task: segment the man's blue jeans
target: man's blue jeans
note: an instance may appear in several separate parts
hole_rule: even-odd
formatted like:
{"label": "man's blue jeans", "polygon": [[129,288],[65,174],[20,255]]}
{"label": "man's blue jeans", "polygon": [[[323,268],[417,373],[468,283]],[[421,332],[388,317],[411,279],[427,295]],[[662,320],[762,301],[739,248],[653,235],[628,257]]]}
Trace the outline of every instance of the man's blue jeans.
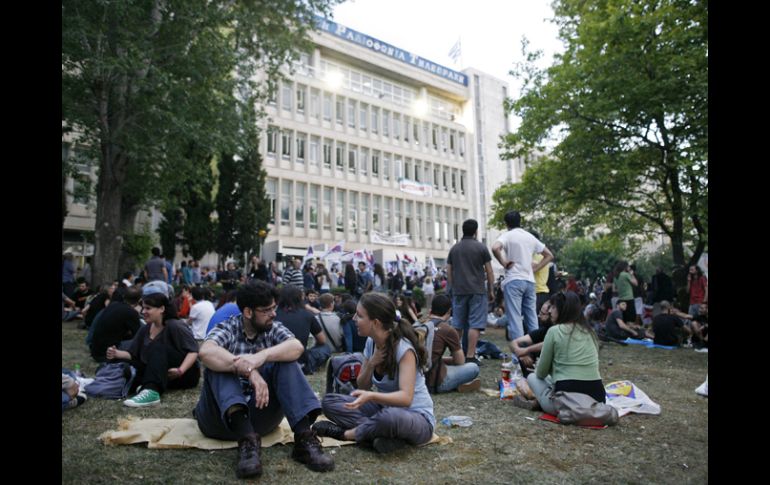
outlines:
{"label": "man's blue jeans", "polygon": [[504,285],[503,290],[505,305],[505,309],[507,320],[507,327],[506,338],[509,342],[534,330],[539,327],[535,305],[536,302],[535,283],[524,280],[512,280]]}
{"label": "man's blue jeans", "polygon": [[269,401],[266,408],[256,409],[254,398],[254,390],[237,376],[230,373],[220,373],[206,369],[204,373],[204,381],[195,413],[199,428],[204,435],[211,438],[234,441],[240,438],[228,427],[226,413],[231,406],[239,404],[247,407],[250,420],[255,432],[263,436],[274,430],[286,416],[292,430],[304,416],[309,416],[311,424],[321,412],[321,404],[302,372],[298,362],[272,362],[264,364],[259,371],[269,388]]}
{"label": "man's blue jeans", "polygon": [[446,365],[447,373],[443,381],[437,388],[437,393],[444,393],[456,390],[459,385],[467,383],[478,377],[480,371],[477,364],[471,362],[460,365]]}

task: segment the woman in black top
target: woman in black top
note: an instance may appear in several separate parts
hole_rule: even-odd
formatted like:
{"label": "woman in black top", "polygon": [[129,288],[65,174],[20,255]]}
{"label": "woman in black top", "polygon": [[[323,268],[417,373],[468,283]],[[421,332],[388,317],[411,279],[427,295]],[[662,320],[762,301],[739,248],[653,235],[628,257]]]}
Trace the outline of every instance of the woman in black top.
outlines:
{"label": "woman in black top", "polygon": [[140,328],[131,343],[128,351],[117,350],[115,346],[108,348],[106,354],[108,359],[118,359],[129,360],[137,372],[131,389],[141,385],[141,392],[132,398],[124,401],[124,405],[131,407],[142,407],[160,404],[160,395],[167,389],[185,389],[197,386],[200,376],[200,369],[197,361],[198,346],[188,325],[177,318],[176,310],[165,294],[159,292],[144,295],[142,302],[142,313],[147,325]]}

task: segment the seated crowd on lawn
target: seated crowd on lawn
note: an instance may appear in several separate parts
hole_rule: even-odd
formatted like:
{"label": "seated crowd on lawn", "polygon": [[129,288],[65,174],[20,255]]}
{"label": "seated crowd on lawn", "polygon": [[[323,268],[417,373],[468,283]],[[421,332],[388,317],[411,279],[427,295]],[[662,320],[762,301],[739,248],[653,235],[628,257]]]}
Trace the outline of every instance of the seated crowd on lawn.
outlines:
{"label": "seated crowd on lawn", "polygon": [[[447,270],[405,273],[393,266],[387,274],[380,264],[334,264],[328,269],[321,263],[292,260],[283,273],[254,255],[245,273],[229,261],[224,270],[202,269],[196,260],[185,261],[177,271],[156,251],[141,273],[122,273],[120,280],[100,284],[96,293],[82,275],[62,286],[62,320],[81,320],[79,326],[88,330],[86,345],[96,362],[129,361],[138,371],[131,390],[137,394],[123,402],[127,407],[157,406],[167,390],[202,387],[195,415],[204,436],[238,441],[239,457],[236,473],[241,478],[261,475],[260,440],[286,416],[296,436],[292,457],[315,471],[333,470],[334,459],[322,450],[317,435],[352,441],[386,452],[430,441],[435,424],[432,395],[454,391],[465,392],[480,388],[478,355],[466,355],[467,345],[452,322],[453,300],[447,293]],[[636,275],[633,266],[621,260],[607,276],[591,282],[560,278],[552,264],[535,273],[539,327],[509,341],[514,365],[519,365],[531,392],[516,405],[553,412],[548,396],[558,389],[584,393],[604,403],[604,391],[598,365],[598,340],[650,339],[660,345],[708,348],[708,287],[699,269],[691,270],[687,288],[692,300],[687,312],[677,309],[671,278],[659,269],[648,286]],[[357,390],[348,395],[329,393],[319,401],[304,376],[325,370],[329,357],[340,352],[363,352],[364,363]],[[501,277],[491,293],[486,325],[507,327]],[[329,421],[315,421],[322,411]]]}

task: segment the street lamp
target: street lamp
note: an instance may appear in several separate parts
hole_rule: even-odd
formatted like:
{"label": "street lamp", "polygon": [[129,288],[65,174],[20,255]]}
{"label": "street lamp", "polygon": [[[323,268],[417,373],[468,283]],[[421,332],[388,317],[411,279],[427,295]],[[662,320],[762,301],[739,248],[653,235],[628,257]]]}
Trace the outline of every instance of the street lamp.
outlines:
{"label": "street lamp", "polygon": [[259,250],[260,256],[260,260],[264,260],[263,253],[263,251],[264,241],[267,236],[268,232],[268,230],[264,229],[260,229],[258,232],[258,236],[260,240],[260,252]]}

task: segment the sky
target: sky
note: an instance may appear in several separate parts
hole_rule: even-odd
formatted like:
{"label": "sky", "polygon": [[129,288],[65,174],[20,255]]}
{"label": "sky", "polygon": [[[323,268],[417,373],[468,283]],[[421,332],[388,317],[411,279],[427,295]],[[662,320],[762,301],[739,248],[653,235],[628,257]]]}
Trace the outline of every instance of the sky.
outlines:
{"label": "sky", "polygon": [[[545,55],[539,67],[550,66],[553,54],[561,51],[561,43],[557,37],[557,26],[548,20],[554,17],[549,0],[349,0],[334,9],[333,21],[457,71],[469,67],[473,67],[508,82],[512,96],[518,93],[518,83],[509,73],[515,63],[523,60],[521,52],[521,38],[525,35],[530,42],[530,49],[542,49]],[[456,64],[448,54],[459,38],[461,42],[461,58]]]}

